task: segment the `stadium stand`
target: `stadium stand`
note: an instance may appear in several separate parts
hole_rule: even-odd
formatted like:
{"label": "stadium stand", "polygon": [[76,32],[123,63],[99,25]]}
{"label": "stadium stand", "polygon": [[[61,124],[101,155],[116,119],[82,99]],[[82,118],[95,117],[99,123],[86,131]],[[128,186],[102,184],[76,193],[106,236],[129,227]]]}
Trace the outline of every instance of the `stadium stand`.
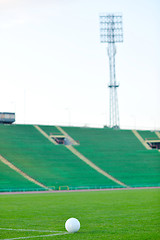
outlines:
{"label": "stadium stand", "polygon": [[[123,187],[116,182],[106,177],[82,161],[78,155],[73,154],[67,146],[63,145],[55,145],[36,128],[31,125],[0,125],[0,154],[18,168],[29,176],[48,187],[54,189],[58,189],[105,188]],[[62,129],[75,140],[79,142],[79,145],[74,145],[75,150],[87,158],[100,168],[112,176],[128,186],[134,187],[139,186],[160,186],[160,153],[156,150],[147,150],[135,136],[131,130],[117,130],[106,128],[101,129],[91,128],[69,127],[63,127]],[[24,178],[19,174],[15,172],[0,161],[0,181],[1,191],[7,188],[11,191],[16,188],[26,190],[33,190],[36,186],[39,190],[41,187]],[[48,136],[53,135],[61,135],[60,129],[54,126],[39,126]]]}
{"label": "stadium stand", "polygon": [[12,191],[23,191],[25,189],[26,191],[33,190],[37,190],[37,186],[33,183],[24,178],[19,174],[12,169],[7,166],[0,161],[0,192]]}
{"label": "stadium stand", "polygon": [[148,140],[152,139],[153,140],[158,140],[159,139],[155,132],[153,131],[138,131],[138,132],[144,140],[148,139]]}
{"label": "stadium stand", "polygon": [[152,149],[159,149],[160,152],[160,137],[159,132],[147,131],[139,131],[139,133],[142,137],[146,144]]}
{"label": "stadium stand", "polygon": [[[63,186],[86,188],[91,187],[95,188],[100,186],[111,187],[118,187],[119,185],[105,177],[91,168],[83,162],[78,158],[72,154],[62,145],[55,145],[42,135],[34,126],[30,125],[14,125],[10,126],[4,125],[0,125],[0,154],[17,167],[27,174],[41,183],[49,187],[54,189],[58,189]],[[24,188],[26,187],[24,184]]]}
{"label": "stadium stand", "polygon": [[102,129],[65,127],[64,130],[74,138],[79,140],[80,145],[75,147],[78,150],[93,162],[113,176],[123,182],[132,187],[139,186],[159,186],[160,182],[160,155],[158,150],[147,150],[142,144],[134,135],[131,130],[117,130],[106,128]]}

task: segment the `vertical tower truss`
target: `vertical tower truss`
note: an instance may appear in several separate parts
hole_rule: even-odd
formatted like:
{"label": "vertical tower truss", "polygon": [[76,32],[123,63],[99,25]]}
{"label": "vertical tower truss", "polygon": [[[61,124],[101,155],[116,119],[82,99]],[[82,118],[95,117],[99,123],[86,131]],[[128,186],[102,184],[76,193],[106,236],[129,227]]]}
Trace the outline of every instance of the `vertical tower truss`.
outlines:
{"label": "vertical tower truss", "polygon": [[110,89],[110,127],[117,128],[119,128],[119,117],[118,100],[117,89],[119,86],[116,81],[115,60],[116,48],[115,43],[122,42],[123,42],[123,37],[122,20],[122,16],[120,15],[111,14],[107,14],[105,15],[101,15],[100,18],[100,33],[101,43],[108,43],[108,53],[109,59],[110,77],[110,81],[108,86]]}

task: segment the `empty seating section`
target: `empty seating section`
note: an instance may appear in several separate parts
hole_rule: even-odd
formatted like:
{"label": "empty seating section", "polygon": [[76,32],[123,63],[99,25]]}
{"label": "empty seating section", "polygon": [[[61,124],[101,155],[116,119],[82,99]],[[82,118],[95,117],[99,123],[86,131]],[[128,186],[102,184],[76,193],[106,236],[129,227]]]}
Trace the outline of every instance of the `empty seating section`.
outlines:
{"label": "empty seating section", "polygon": [[146,140],[159,140],[158,136],[154,133],[156,132],[150,131],[138,131],[138,132],[143,139]]}
{"label": "empty seating section", "polygon": [[49,135],[60,135],[61,134],[58,129],[54,126],[52,126],[40,125],[39,127],[46,133]]}
{"label": "empty seating section", "polygon": [[141,143],[134,135],[131,130],[115,130],[107,128],[102,129],[67,127],[62,128],[76,140],[79,140],[80,145],[74,147],[83,154],[94,163],[117,179],[121,181],[130,186],[159,186],[160,182],[160,153],[156,150],[147,150]]}
{"label": "empty seating section", "polygon": [[[78,188],[121,187],[119,185],[96,171],[89,166],[71,152],[63,145],[55,145],[46,138],[32,125],[0,125],[0,154],[18,168],[28,175],[46,186],[57,189],[61,186],[67,186],[70,188]],[[147,150],[130,130],[115,130],[107,128],[100,129],[75,127],[62,127],[74,140],[79,141],[80,145],[73,146],[82,154],[99,167],[120,181],[132,187],[141,186],[160,186],[160,153],[156,150]],[[40,189],[39,186],[29,181],[0,161],[0,191],[11,190],[29,190]],[[40,128],[48,134],[61,135],[60,131],[54,126],[40,126]],[[158,139],[157,135],[153,132],[147,131],[138,131],[143,139]]]}
{"label": "empty seating section", "polygon": [[22,177],[19,173],[15,172],[14,170],[10,168],[0,161],[0,192],[3,191],[20,191],[27,190],[25,191],[34,190],[32,189],[37,190],[37,189],[39,190],[35,184]]}
{"label": "empty seating section", "polygon": [[[87,187],[89,186],[94,188],[97,186],[116,187],[119,185],[105,177],[91,168],[74,155],[67,149],[62,145],[54,145],[37,130],[34,126],[30,125],[0,125],[0,154],[9,161],[24,172],[41,183],[45,185],[50,187],[55,186],[56,190],[59,186],[80,187]],[[4,173],[7,179],[7,174],[10,176],[10,169],[7,166],[2,169],[3,175]],[[13,181],[15,185],[17,180],[13,175]],[[31,184],[28,180],[28,188],[31,188]],[[12,184],[8,183],[8,187],[12,188]],[[54,132],[54,127],[52,127],[50,131]],[[19,175],[23,182],[24,178]],[[0,171],[0,177],[2,174],[0,169]],[[9,172],[7,173],[7,167]],[[0,178],[0,181],[4,180]],[[24,189],[26,186],[24,183]],[[2,181],[0,183],[2,186]]]}

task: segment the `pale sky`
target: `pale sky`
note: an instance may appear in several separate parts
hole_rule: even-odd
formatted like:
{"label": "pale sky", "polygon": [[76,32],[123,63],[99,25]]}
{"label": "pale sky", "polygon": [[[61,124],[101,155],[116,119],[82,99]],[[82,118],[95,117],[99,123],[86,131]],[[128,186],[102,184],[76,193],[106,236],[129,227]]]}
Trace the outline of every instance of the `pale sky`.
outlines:
{"label": "pale sky", "polygon": [[160,129],[160,26],[160,0],[111,0],[0,0],[0,112],[4,112],[11,111],[16,113],[16,123],[57,125],[88,126],[101,127],[105,125],[109,125],[109,88],[107,87],[109,82],[109,67],[107,51],[107,44],[100,43],[99,16],[102,13],[121,13],[123,18],[124,42],[116,45],[117,50],[116,59],[116,79],[119,84],[118,93],[120,124],[121,128],[151,129],[153,130]]}

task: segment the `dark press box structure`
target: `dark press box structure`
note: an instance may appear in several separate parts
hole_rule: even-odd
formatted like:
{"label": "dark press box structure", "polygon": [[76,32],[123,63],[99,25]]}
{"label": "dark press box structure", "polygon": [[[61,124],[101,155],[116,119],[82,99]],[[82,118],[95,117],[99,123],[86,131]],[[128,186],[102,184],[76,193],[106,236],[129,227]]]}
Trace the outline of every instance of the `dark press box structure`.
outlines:
{"label": "dark press box structure", "polygon": [[11,123],[15,122],[15,113],[9,112],[0,112],[0,124],[13,124]]}

